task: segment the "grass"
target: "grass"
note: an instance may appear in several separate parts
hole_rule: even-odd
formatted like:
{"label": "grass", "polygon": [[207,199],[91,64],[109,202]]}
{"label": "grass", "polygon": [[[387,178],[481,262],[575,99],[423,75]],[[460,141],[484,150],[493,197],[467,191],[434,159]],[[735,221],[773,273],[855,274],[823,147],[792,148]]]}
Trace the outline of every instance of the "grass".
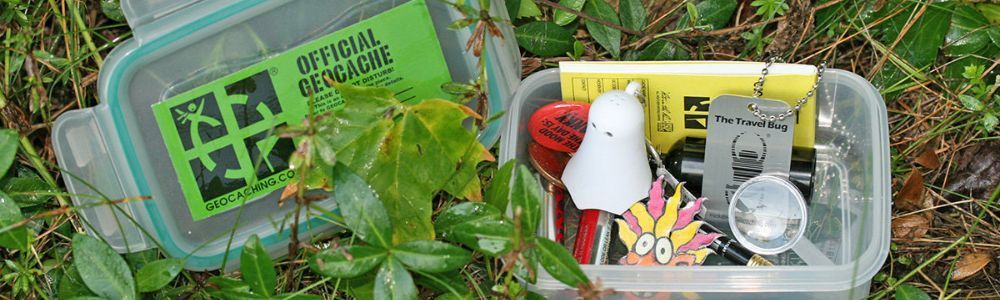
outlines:
{"label": "grass", "polygon": [[[924,46],[907,42],[906,33],[918,29],[931,13],[926,2],[903,1],[903,5],[879,7],[885,1],[788,1],[792,7],[773,18],[758,15],[749,0],[739,2],[733,17],[724,28],[673,30],[663,26],[648,26],[641,36],[632,36],[622,49],[640,49],[645,39],[664,38],[683,43],[693,59],[716,60],[763,60],[767,57],[751,49],[741,34],[763,25],[762,48],[791,62],[811,64],[825,59],[831,67],[848,70],[876,82],[884,75],[899,72],[896,80],[880,82],[889,115],[894,207],[892,252],[871,286],[871,295],[876,298],[892,296],[901,285],[912,285],[937,298],[995,298],[1000,292],[1000,206],[997,202],[1000,186],[999,158],[1000,142],[996,130],[988,131],[980,126],[985,114],[969,109],[959,101],[959,96],[971,93],[970,79],[956,76],[952,68],[972,58],[983,64],[985,84],[990,85],[1000,61],[996,55],[937,53],[941,45]],[[16,169],[35,174],[53,190],[45,203],[22,209],[26,216],[37,216],[28,225],[39,233],[29,251],[0,250],[0,299],[50,298],[64,288],[54,282],[72,260],[69,249],[73,234],[87,228],[63,191],[50,136],[53,121],[67,111],[97,105],[97,75],[109,51],[131,35],[125,22],[108,18],[97,1],[5,1],[0,6],[0,119],[2,127],[15,129],[22,135]],[[275,263],[279,269],[278,289],[292,294],[343,294],[349,282],[317,276],[304,263],[306,256],[301,253]],[[220,272],[184,272],[160,294],[165,297],[208,298],[209,279]],[[481,258],[462,272],[477,297],[491,297],[492,278],[503,266]],[[685,2],[675,1],[644,1],[651,20],[676,22],[685,9]],[[969,267],[962,259],[972,253],[987,253],[992,261],[962,280],[953,280],[953,273]],[[523,58],[525,75],[554,65],[568,57],[538,57],[526,52]],[[582,25],[575,36],[584,44],[584,59],[609,59],[606,51],[590,39]],[[921,234],[904,231],[898,221],[911,216],[921,216],[926,222],[915,225]],[[924,51],[934,49],[929,65],[914,65],[915,55],[905,50]],[[151,251],[126,256],[130,262],[153,260],[161,254]],[[886,38],[884,24],[899,24],[897,38]],[[904,184],[914,171],[921,173],[922,181],[910,188]],[[314,246],[324,247],[341,242],[337,239],[308,241]],[[551,15],[550,1],[538,1],[544,17]],[[796,31],[792,28],[810,20],[815,26]],[[995,88],[984,97],[986,105],[1000,106],[990,100]],[[916,194],[914,199],[905,198],[903,194]]]}

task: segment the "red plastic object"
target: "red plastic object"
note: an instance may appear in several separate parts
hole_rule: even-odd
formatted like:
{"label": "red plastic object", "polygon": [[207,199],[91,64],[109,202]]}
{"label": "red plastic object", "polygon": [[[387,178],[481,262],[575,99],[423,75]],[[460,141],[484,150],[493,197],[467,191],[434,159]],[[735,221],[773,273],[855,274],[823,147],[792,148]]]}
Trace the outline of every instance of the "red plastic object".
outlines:
{"label": "red plastic object", "polygon": [[562,152],[576,152],[583,139],[586,129],[590,104],[579,102],[554,102],[539,108],[529,119],[528,129],[533,139],[538,143],[547,148]]}

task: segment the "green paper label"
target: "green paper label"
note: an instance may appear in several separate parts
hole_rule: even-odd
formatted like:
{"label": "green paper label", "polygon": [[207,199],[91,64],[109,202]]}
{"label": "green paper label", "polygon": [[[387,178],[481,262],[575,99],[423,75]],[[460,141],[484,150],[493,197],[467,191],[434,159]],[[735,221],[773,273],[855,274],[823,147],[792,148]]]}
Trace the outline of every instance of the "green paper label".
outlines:
{"label": "green paper label", "polygon": [[322,78],[328,77],[340,82],[358,85],[388,87],[401,99],[439,98],[445,96],[439,86],[452,80],[424,0],[414,0],[214,81],[152,105],[153,112],[194,221],[201,220],[240,206],[242,202],[258,199],[286,186],[296,174],[288,165],[288,159],[295,149],[294,141],[273,136],[274,129],[284,125],[300,123],[306,117],[310,93],[314,98],[314,109],[317,114],[337,109],[344,103],[338,92]]}

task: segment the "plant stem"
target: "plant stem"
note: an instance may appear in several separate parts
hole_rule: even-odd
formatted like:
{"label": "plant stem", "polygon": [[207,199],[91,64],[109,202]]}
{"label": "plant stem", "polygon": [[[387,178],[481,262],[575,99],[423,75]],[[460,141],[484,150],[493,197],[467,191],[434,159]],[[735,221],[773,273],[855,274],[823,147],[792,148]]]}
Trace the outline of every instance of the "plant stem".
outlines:
{"label": "plant stem", "polygon": [[[58,184],[38,155],[34,146],[26,136],[21,136],[20,142],[24,151],[28,156],[34,167],[46,182],[48,184],[53,188],[58,189]],[[67,200],[62,195],[56,194],[55,196],[61,208],[69,205]]]}
{"label": "plant stem", "polygon": [[103,65],[103,60],[97,48],[94,43],[91,35],[80,13],[75,1],[67,1],[67,5],[72,15],[74,21],[79,28],[79,30],[83,37],[85,42],[89,49],[93,52],[93,56],[95,61],[99,67]]}

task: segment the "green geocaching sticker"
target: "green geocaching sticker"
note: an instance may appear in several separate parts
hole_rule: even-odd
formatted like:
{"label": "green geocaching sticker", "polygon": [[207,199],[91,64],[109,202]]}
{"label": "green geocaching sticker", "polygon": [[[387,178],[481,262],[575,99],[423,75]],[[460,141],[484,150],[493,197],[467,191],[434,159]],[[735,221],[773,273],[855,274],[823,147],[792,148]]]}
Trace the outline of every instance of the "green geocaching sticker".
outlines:
{"label": "green geocaching sticker", "polygon": [[394,91],[400,99],[420,99],[445,97],[439,86],[452,80],[424,0],[414,0],[214,81],[155,104],[152,109],[193,219],[201,220],[237,207],[242,203],[258,199],[286,186],[296,174],[289,166],[288,159],[295,149],[295,142],[273,135],[274,129],[287,124],[299,123],[306,117],[310,94],[314,99],[314,111],[320,113],[338,109],[343,102],[338,92],[325,81],[324,77],[348,84],[386,87]]}

